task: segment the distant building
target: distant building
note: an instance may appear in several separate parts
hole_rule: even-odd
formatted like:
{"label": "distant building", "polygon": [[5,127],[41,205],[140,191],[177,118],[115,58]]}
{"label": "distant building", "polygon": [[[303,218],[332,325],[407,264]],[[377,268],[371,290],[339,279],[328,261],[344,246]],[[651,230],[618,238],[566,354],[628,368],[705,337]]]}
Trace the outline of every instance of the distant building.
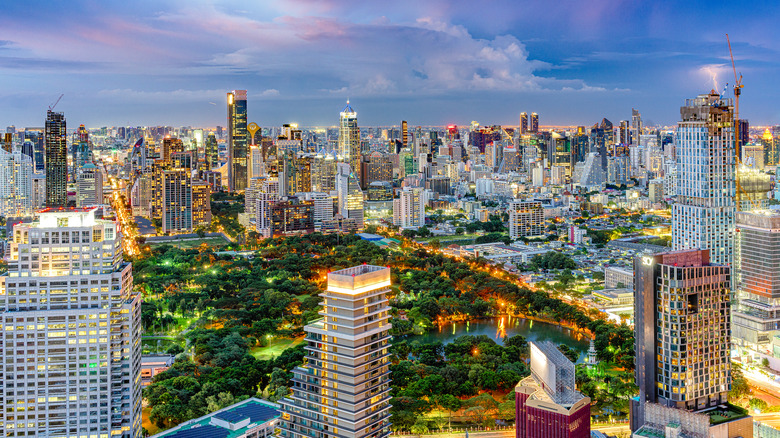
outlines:
{"label": "distant building", "polygon": [[286,197],[272,204],[271,209],[271,224],[273,232],[273,236],[279,236],[299,234],[308,234],[314,232],[314,207],[313,202],[302,200],[296,197]]}
{"label": "distant building", "polygon": [[46,157],[45,161],[46,183],[46,206],[51,207],[67,207],[67,151],[66,120],[63,113],[49,110],[47,116],[45,127],[45,153]]}
{"label": "distant building", "polygon": [[271,437],[280,420],[279,405],[253,397],[207,415],[182,423],[175,427],[153,436],[151,438],[260,438]]}
{"label": "distant building", "polygon": [[510,239],[515,240],[525,237],[536,237],[545,235],[544,214],[544,210],[540,201],[514,201],[510,203],[508,210],[509,218],[509,235]]}
{"label": "distant building", "polygon": [[17,150],[12,153],[0,148],[0,183],[0,216],[7,217],[18,217],[31,216],[34,209],[40,206],[33,203],[33,162],[31,158]]}
{"label": "distant building", "polygon": [[235,90],[227,94],[228,132],[228,139],[227,143],[228,153],[228,186],[230,191],[235,192],[244,192],[248,183],[248,172],[247,168],[248,150],[247,142],[248,138],[247,121],[247,94],[246,90]]}
{"label": "distant building", "polygon": [[542,437],[559,438],[590,438],[590,399],[575,390],[575,365],[550,341],[543,342],[529,342],[531,353],[531,375],[520,381],[515,388],[516,424],[516,438],[538,438]]}
{"label": "distant building", "polygon": [[611,266],[604,268],[604,277],[605,283],[604,285],[605,289],[613,289],[622,287],[632,290],[634,289],[634,271],[628,268]]}
{"label": "distant building", "polygon": [[399,192],[399,198],[393,200],[393,217],[394,225],[403,228],[417,228],[425,225],[425,205],[421,188],[407,188]]}
{"label": "distant building", "polygon": [[169,369],[173,364],[176,356],[169,354],[154,354],[150,355],[141,355],[141,368],[140,373],[142,386],[148,386],[151,382],[153,377]]}
{"label": "distant building", "polygon": [[78,171],[76,179],[77,198],[76,203],[76,207],[82,207],[100,204],[103,204],[103,175],[98,167],[91,163],[85,163]]}

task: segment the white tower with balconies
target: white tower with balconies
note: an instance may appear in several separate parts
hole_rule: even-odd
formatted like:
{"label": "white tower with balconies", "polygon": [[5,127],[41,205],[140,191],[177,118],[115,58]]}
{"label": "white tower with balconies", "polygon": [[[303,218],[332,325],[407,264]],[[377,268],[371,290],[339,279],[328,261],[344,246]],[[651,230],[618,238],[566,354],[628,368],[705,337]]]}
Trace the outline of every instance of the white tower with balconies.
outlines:
{"label": "white tower with balconies", "polygon": [[390,384],[389,357],[390,333],[390,309],[387,295],[390,290],[390,268],[362,265],[328,273],[327,289],[322,294],[322,318],[304,327],[308,344],[306,362],[293,370],[292,395],[280,401],[282,407],[281,436],[285,438],[384,438],[390,435]]}

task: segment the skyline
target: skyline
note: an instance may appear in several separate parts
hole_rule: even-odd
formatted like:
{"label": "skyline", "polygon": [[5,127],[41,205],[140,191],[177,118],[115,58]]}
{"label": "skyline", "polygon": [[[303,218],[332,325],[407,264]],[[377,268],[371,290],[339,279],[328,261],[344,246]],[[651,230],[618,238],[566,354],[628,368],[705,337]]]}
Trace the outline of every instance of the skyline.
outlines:
{"label": "skyline", "polygon": [[[359,5],[336,1],[314,2],[305,0],[247,5],[237,2],[188,2],[175,1],[97,4],[89,2],[10,2],[0,20],[0,68],[5,81],[0,90],[0,125],[42,126],[46,108],[62,93],[66,94],[57,107],[73,123],[91,126],[120,125],[224,126],[226,91],[248,89],[248,118],[264,126],[298,123],[302,126],[333,126],[345,99],[351,99],[362,125],[393,125],[404,119],[415,125],[463,124],[475,119],[483,124],[516,125],[520,112],[539,112],[541,125],[591,125],[606,117],[614,123],[629,118],[632,106],[640,111],[648,124],[670,125],[678,121],[681,101],[734,82],[724,33],[730,33],[738,71],[746,76],[740,114],[756,125],[780,123],[780,112],[773,104],[780,96],[772,81],[778,71],[778,32],[772,20],[780,5],[757,1],[736,10],[727,4],[656,2],[652,4],[607,0],[587,3],[563,2],[551,7],[540,2],[399,2],[390,8],[374,2]],[[720,24],[726,16],[734,23],[751,23],[748,28]]]}

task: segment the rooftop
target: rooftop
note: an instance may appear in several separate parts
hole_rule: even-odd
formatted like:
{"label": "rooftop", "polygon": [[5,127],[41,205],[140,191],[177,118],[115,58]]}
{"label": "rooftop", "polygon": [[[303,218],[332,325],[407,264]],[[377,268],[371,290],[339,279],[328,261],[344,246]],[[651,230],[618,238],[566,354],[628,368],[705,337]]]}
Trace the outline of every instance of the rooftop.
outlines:
{"label": "rooftop", "polygon": [[[156,435],[152,438],[232,438],[241,436],[249,430],[269,421],[276,419],[281,415],[277,405],[257,398],[250,398],[205,416],[185,422],[174,428]],[[232,430],[214,423],[213,418],[234,425],[247,419],[249,424]]]}

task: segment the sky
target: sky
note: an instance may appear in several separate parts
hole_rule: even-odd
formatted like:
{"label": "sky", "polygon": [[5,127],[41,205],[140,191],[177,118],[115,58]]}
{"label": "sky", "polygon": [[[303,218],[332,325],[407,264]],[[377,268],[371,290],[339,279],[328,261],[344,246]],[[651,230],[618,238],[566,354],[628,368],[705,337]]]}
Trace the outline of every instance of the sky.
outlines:
{"label": "sky", "polygon": [[744,75],[740,115],[755,125],[780,123],[780,25],[780,1],[740,1],[544,0],[409,0],[377,1],[297,0],[275,1],[125,0],[4,0],[0,16],[0,126],[43,126],[46,109],[64,94],[55,110],[65,112],[69,128],[126,125],[218,126],[226,123],[226,91],[248,89],[248,119],[266,127],[298,122],[301,126],[334,126],[347,98],[358,113],[359,125],[397,125],[404,119],[414,126],[470,123],[516,125],[520,112],[538,112],[541,125],[591,125],[606,117],[616,124],[638,109],[647,125],[674,125],[684,100],[714,89],[721,92],[735,83],[725,33],[730,36],[738,73]]}

